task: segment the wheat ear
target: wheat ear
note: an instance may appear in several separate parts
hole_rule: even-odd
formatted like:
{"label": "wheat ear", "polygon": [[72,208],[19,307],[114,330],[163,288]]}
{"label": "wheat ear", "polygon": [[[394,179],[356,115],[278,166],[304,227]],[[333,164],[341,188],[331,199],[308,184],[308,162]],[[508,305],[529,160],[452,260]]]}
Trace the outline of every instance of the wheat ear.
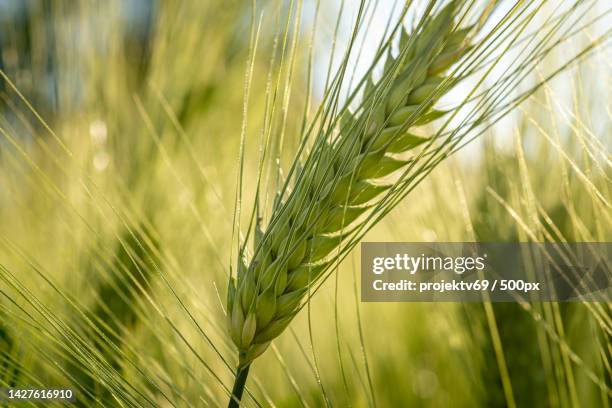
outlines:
{"label": "wheat ear", "polygon": [[[276,201],[268,230],[255,233],[255,252],[249,263],[241,253],[238,264],[237,283],[232,277],[229,282],[227,303],[229,333],[239,352],[238,378],[243,382],[250,363],[266,350],[271,340],[280,335],[299,310],[312,285],[320,279],[332,261],[329,256],[341,246],[347,229],[374,205],[378,197],[389,188],[379,180],[407,166],[408,161],[393,156],[415,148],[430,139],[414,133],[413,128],[430,122],[444,114],[433,108],[434,103],[454,79],[441,76],[467,52],[469,28],[453,31],[455,9],[452,3],[424,22],[419,30],[411,34],[402,32],[399,55],[394,59],[389,51],[382,77],[390,79],[376,84],[370,79],[366,85],[363,107],[355,114],[343,113],[338,137],[333,142],[323,141],[314,147],[301,170],[293,189],[286,201]],[[237,406],[243,391],[235,387],[229,406]]]}

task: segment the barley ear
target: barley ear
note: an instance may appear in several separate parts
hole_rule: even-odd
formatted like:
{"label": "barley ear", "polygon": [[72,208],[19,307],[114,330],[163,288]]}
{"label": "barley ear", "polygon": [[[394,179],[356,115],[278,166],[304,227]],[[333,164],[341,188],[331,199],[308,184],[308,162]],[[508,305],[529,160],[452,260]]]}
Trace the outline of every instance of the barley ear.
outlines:
{"label": "barley ear", "polygon": [[283,332],[334,261],[338,250],[342,249],[350,232],[377,204],[377,200],[392,187],[383,180],[405,169],[412,160],[402,155],[433,140],[421,128],[447,113],[434,107],[437,101],[457,80],[445,76],[448,69],[469,51],[472,27],[454,30],[455,2],[451,2],[435,15],[426,19],[418,32],[400,32],[400,54],[394,58],[387,49],[384,76],[389,81],[377,83],[370,78],[365,81],[363,106],[354,113],[346,109],[339,114],[336,136],[332,141],[322,133],[303,164],[295,167],[299,173],[288,195],[277,194],[268,229],[257,229],[254,254],[248,266],[239,267],[238,282],[230,281],[228,288],[228,308],[231,338],[240,351],[240,367],[246,367],[267,349],[269,343]]}

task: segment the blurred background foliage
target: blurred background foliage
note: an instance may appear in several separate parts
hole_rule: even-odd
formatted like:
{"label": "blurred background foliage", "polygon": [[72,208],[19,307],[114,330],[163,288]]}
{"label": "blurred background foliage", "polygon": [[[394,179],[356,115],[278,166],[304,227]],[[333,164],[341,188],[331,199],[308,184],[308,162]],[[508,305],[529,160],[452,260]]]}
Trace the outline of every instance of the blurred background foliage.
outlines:
{"label": "blurred background foliage", "polygon": [[[79,406],[216,406],[225,404],[236,357],[225,331],[223,301],[233,243],[231,234],[241,135],[247,135],[244,170],[253,184],[257,173],[262,129],[283,129],[288,139],[277,151],[280,160],[291,160],[307,112],[317,101],[310,101],[310,77],[309,30],[300,26],[283,39],[284,24],[297,24],[295,5],[282,2],[269,4],[262,20],[254,19],[250,2],[237,0],[175,1],[4,1],[0,2],[0,227],[0,378],[3,386],[69,386],[76,390]],[[253,367],[246,404],[272,406],[534,406],[610,406],[610,304],[360,304],[358,294],[358,253],[348,259],[272,348]],[[611,239],[609,49],[604,48],[531,97],[504,125],[491,128],[478,144],[444,163],[385,220],[370,232],[366,240],[403,241],[607,241]],[[324,4],[316,34],[328,41],[338,7]],[[295,51],[299,75],[289,79],[286,68],[287,49]],[[265,113],[274,107],[283,113],[275,123],[265,123]],[[277,81],[291,91],[290,99],[274,92]],[[250,80],[249,96],[245,104],[245,83]],[[253,30],[261,30],[255,47]],[[290,46],[299,35],[299,46]]]}

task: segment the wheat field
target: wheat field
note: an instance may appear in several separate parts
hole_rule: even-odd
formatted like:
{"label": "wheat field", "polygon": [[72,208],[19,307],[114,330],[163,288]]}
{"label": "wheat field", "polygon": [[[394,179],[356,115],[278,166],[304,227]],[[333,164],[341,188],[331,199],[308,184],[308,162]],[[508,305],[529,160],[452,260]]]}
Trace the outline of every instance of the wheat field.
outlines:
{"label": "wheat field", "polygon": [[[426,303],[370,303],[360,301],[360,241],[432,242],[610,242],[612,238],[611,10],[606,1],[285,0],[83,1],[6,0],[0,2],[0,389],[72,389],[76,407],[322,406],[337,407],[609,407],[612,395],[612,305],[606,302]],[[65,406],[66,402],[31,400],[17,406]]]}

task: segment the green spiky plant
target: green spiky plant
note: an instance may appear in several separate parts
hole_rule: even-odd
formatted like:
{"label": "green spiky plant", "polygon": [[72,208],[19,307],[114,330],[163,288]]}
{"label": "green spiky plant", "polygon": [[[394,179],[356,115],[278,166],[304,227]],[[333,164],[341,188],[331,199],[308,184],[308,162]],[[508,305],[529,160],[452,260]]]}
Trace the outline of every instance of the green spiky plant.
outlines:
{"label": "green spiky plant", "polygon": [[285,329],[299,310],[302,302],[330,264],[327,258],[343,243],[346,228],[373,207],[373,201],[392,186],[383,184],[382,179],[407,166],[411,161],[393,156],[408,152],[428,141],[427,137],[415,134],[413,129],[433,121],[443,113],[432,108],[434,103],[456,78],[442,75],[470,49],[467,39],[471,28],[455,29],[456,6],[454,2],[426,20],[420,30],[401,36],[399,57],[387,57],[384,76],[390,84],[369,82],[365,89],[365,101],[355,116],[346,111],[336,139],[319,138],[298,176],[292,192],[286,200],[278,199],[275,204],[271,221],[266,231],[257,231],[254,255],[247,265],[242,251],[236,282],[230,279],[227,303],[230,334],[241,355],[233,395],[239,400],[251,362],[266,350],[270,342]]}
{"label": "green spiky plant", "polygon": [[[469,331],[453,321],[452,305],[384,305],[384,315],[367,305],[338,303],[333,316],[320,293],[310,304],[311,295],[319,290],[348,250],[442,159],[455,150],[472,124],[483,124],[515,103],[507,97],[522,75],[538,67],[540,56],[573,33],[555,33],[552,29],[569,15],[580,21],[587,2],[566,2],[578,11],[560,9],[558,14],[536,13],[545,2],[501,2],[507,5],[484,31],[467,10],[481,10],[479,2],[457,2],[454,23],[460,29],[475,26],[465,42],[475,46],[461,57],[413,114],[422,118],[442,94],[454,103],[463,97],[446,91],[461,78],[475,94],[457,107],[467,107],[467,122],[455,110],[422,128],[406,119],[406,129],[418,146],[396,155],[385,145],[385,156],[404,162],[392,175],[364,180],[383,191],[370,200],[350,193],[359,182],[355,175],[367,166],[347,159],[351,153],[372,153],[393,115],[408,105],[408,99],[378,114],[377,107],[386,104],[406,69],[418,65],[409,51],[445,2],[407,2],[411,11],[399,19],[414,22],[409,36],[395,31],[392,44],[381,45],[377,63],[387,62],[380,80],[364,79],[351,103],[341,101],[340,88],[350,83],[351,63],[342,62],[338,75],[326,90],[320,110],[311,118],[312,105],[300,106],[302,94],[304,59],[316,54],[303,45],[308,41],[299,11],[308,1],[245,2],[213,0],[209,1],[159,2],[144,52],[132,53],[134,46],[121,50],[122,27],[117,18],[124,2],[83,3],[76,7],[53,1],[44,16],[32,16],[32,50],[23,48],[26,59],[12,57],[11,34],[2,37],[0,96],[3,100],[0,125],[0,267],[3,371],[2,385],[71,386],[81,406],[218,406],[232,392],[226,381],[233,372],[234,343],[226,334],[217,289],[224,286],[231,241],[227,236],[230,217],[221,208],[234,185],[229,175],[238,149],[239,120],[242,92],[251,88],[243,134],[254,134],[261,108],[283,117],[265,121],[262,142],[242,155],[247,175],[258,153],[283,162],[298,140],[305,139],[285,184],[271,187],[280,194],[272,211],[262,197],[256,216],[286,220],[280,213],[299,184],[323,193],[328,176],[338,186],[344,174],[355,174],[339,206],[346,212],[344,241],[318,263],[327,268],[309,286],[298,307],[313,308],[308,329],[326,336],[317,346],[303,335],[302,319],[292,322],[283,339],[274,340],[257,364],[270,364],[270,370],[252,369],[246,404],[273,406],[360,405],[476,405],[498,400],[472,369],[481,363],[496,370],[490,357],[477,362],[478,345],[468,340]],[[423,228],[424,221],[456,222],[455,212],[431,210],[421,219],[404,214],[377,225],[384,230],[393,222],[398,230]],[[498,57],[513,56],[513,63],[495,86],[471,87],[469,76],[480,78]],[[56,116],[28,91],[44,91],[38,78],[60,75]],[[108,142],[90,141],[86,128],[96,118],[108,125]],[[328,350],[334,336],[325,328],[331,316],[336,317],[339,372]],[[404,203],[423,208],[435,175]],[[481,46],[499,34],[515,44],[510,51]],[[257,257],[255,246],[242,243],[243,273]],[[292,208],[301,213],[321,214],[310,197]],[[102,20],[108,31],[82,30],[90,15]],[[106,169],[93,168],[91,159],[101,150],[111,158]],[[265,236],[277,236],[271,223],[253,230],[259,244]],[[347,222],[349,208],[370,207],[352,223]],[[364,10],[387,8],[389,2],[362,1]],[[536,33],[526,28],[532,14],[543,16]],[[490,113],[473,115],[468,102],[486,101],[481,107]],[[590,378],[609,385],[604,364]],[[31,57],[34,75],[13,69]],[[363,339],[343,331],[367,326]],[[484,182],[466,177],[470,188],[484,190]],[[330,173],[315,177],[314,166],[322,162]],[[499,215],[486,210],[494,228],[499,228]],[[413,378],[412,387],[398,387],[397,379]],[[250,42],[245,34],[249,13],[253,13]],[[537,47],[533,55],[520,53],[528,42]],[[291,226],[286,235],[294,244],[300,242]],[[68,98],[76,85],[80,88],[78,101]],[[397,311],[406,312],[407,319],[388,318]],[[520,349],[503,340],[505,353]],[[325,27],[313,26],[313,33],[326,35]],[[76,58],[74,47],[92,56]],[[344,273],[333,276],[344,283],[351,277]],[[259,72],[271,66],[267,82]],[[374,328],[394,334],[377,337]],[[447,190],[450,176],[438,182]],[[58,32],[56,45],[46,41]],[[113,49],[95,56],[107,44]],[[492,96],[479,97],[482,88]],[[502,337],[513,333],[499,328]],[[334,2],[320,1],[322,9]],[[376,115],[387,123],[380,127]],[[373,147],[362,142],[368,136]],[[249,57],[245,80],[244,62]],[[449,106],[442,100],[435,107]]]}
{"label": "green spiky plant", "polygon": [[[262,231],[259,215],[255,226],[254,253],[249,257],[245,246],[240,248],[237,266],[237,277],[229,280],[227,300],[228,331],[239,352],[235,383],[229,405],[236,406],[240,400],[251,363],[267,349],[271,341],[282,333],[310,296],[331,266],[357,242],[349,238],[365,221],[378,220],[398,201],[390,201],[388,197],[398,198],[398,184],[384,183],[388,176],[400,171],[409,172],[426,153],[439,133],[422,133],[423,126],[441,117],[446,112],[434,109],[434,103],[461,78],[457,71],[449,75],[447,71],[471,50],[476,27],[457,25],[461,2],[452,1],[432,15],[427,14],[412,32],[401,31],[398,57],[393,57],[388,43],[382,50],[386,57],[382,79],[376,83],[369,77],[363,87],[363,101],[354,114],[346,108],[329,117],[329,126],[315,136],[311,151],[305,155],[303,163],[295,166],[292,186],[287,181],[276,197],[268,226]],[[432,167],[425,167],[412,174],[410,181],[417,180]],[[422,145],[426,148],[407,159],[406,153],[414,152]],[[450,136],[441,146],[453,145]]]}
{"label": "green spiky plant", "polygon": [[[239,355],[234,385],[228,406],[237,406],[241,399],[251,363],[269,347],[270,342],[283,332],[331,270],[356,243],[360,232],[376,223],[439,162],[459,148],[462,137],[452,138],[467,127],[471,129],[495,115],[488,111],[481,116],[471,117],[473,126],[460,125],[454,128],[448,122],[441,128],[424,133],[422,127],[449,112],[434,109],[434,103],[469,72],[463,60],[468,54],[472,57],[471,64],[486,58],[480,51],[488,38],[478,40],[479,24],[465,24],[466,3],[452,1],[433,13],[433,1],[415,29],[408,33],[402,31],[399,40],[399,54],[394,58],[389,44],[383,45],[379,54],[386,56],[381,80],[363,79],[363,99],[353,113],[346,107],[338,109],[334,102],[324,106],[319,130],[315,130],[310,149],[304,142],[300,149],[306,152],[294,162],[288,177],[276,195],[267,227],[262,228],[258,205],[254,225],[253,253],[249,254],[246,244],[240,246],[238,253],[236,278],[230,277],[227,295],[227,314],[229,333]],[[495,87],[484,92],[483,100],[494,105],[499,101],[487,94],[497,91]],[[341,87],[343,76],[340,72],[334,85]],[[389,184],[389,177],[401,172],[402,176]],[[485,21],[492,4],[480,17],[479,22]],[[447,72],[453,66],[462,66],[453,71]],[[309,130],[302,140],[309,139]]]}

